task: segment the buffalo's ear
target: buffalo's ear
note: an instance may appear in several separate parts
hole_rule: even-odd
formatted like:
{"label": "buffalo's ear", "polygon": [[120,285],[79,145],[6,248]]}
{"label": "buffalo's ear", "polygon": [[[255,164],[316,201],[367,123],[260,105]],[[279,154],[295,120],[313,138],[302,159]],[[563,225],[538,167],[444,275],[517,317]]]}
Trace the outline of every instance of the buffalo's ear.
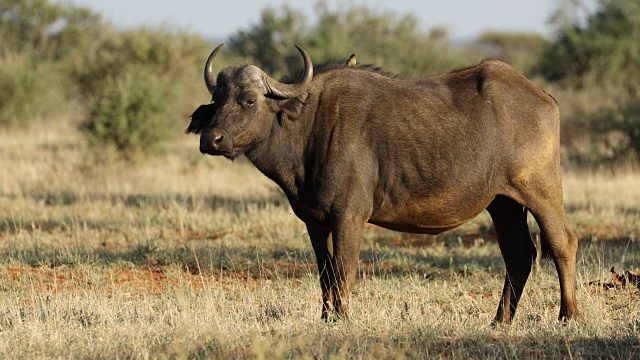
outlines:
{"label": "buffalo's ear", "polygon": [[281,105],[278,117],[279,121],[285,120],[289,120],[293,121],[296,120],[306,105],[306,101],[309,94],[306,92],[301,95],[297,97],[290,99],[286,101]]}
{"label": "buffalo's ear", "polygon": [[201,132],[201,128],[196,127],[198,126],[193,126],[191,123],[186,130],[183,132],[186,134],[198,134]]}
{"label": "buffalo's ear", "polygon": [[195,110],[191,117],[191,122],[188,127],[185,131],[185,134],[197,134],[201,132],[205,126],[209,124],[213,117],[215,113],[215,106],[212,102],[212,104],[202,105]]}
{"label": "buffalo's ear", "polygon": [[195,112],[191,116],[191,121],[189,125],[185,131],[183,132],[186,134],[197,134],[201,132],[202,128],[201,121],[197,119],[199,118],[194,118]]}

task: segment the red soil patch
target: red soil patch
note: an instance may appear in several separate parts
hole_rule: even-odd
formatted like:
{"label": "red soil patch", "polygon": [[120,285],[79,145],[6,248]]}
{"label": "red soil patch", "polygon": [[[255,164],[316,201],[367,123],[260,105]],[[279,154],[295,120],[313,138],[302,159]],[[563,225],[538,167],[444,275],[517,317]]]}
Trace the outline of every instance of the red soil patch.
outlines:
{"label": "red soil patch", "polygon": [[574,230],[578,236],[578,237],[583,238],[589,236],[593,237],[594,236],[598,238],[603,240],[615,238],[627,235],[625,231],[619,225],[609,224],[589,225],[577,224],[574,228]]}
{"label": "red soil patch", "polygon": [[201,290],[205,285],[206,281],[204,277],[200,277],[190,274],[181,274],[178,276],[167,277],[166,273],[166,269],[161,267],[145,267],[122,270],[109,270],[107,274],[109,280],[105,281],[107,284],[105,288],[107,292],[112,292],[119,289],[130,289],[133,293],[159,295],[165,292],[168,288],[180,285],[185,285],[196,291]]}
{"label": "red soil patch", "polygon": [[83,280],[81,273],[66,270],[52,269],[47,269],[35,267],[10,267],[6,269],[8,276],[0,278],[0,288],[6,289],[19,287],[20,288],[28,288],[50,293],[56,293],[60,291],[73,289],[77,288],[77,284]]}
{"label": "red soil patch", "polygon": [[472,299],[476,299],[480,298],[481,299],[496,298],[501,296],[501,292],[496,291],[492,291],[490,292],[478,293],[474,292],[470,292],[468,293],[469,295]]}
{"label": "red soil patch", "polygon": [[360,262],[360,269],[359,273],[362,271],[373,271],[376,267],[380,270],[383,270],[388,272],[393,271],[396,265],[393,261],[386,260],[382,262],[374,260],[364,260]]}
{"label": "red soil patch", "polygon": [[[184,271],[173,271],[164,266],[146,266],[123,269],[98,268],[95,272],[89,274],[81,269],[63,266],[52,268],[21,266],[12,266],[0,270],[0,290],[6,290],[35,291],[39,293],[52,294],[68,291],[91,290],[101,290],[107,293],[122,292],[134,295],[160,295],[176,288],[188,288],[196,292],[211,288],[219,287],[232,288],[239,287],[255,289],[263,287],[270,283],[274,276],[268,274],[269,270],[265,267],[265,274],[258,276],[245,270],[237,271],[222,269],[215,274],[203,274],[196,268],[185,266]],[[295,268],[293,264],[272,264],[280,274],[284,270],[290,270],[292,274],[302,271],[307,271],[307,264],[298,264]],[[286,286],[298,286],[297,282],[287,282]]]}
{"label": "red soil patch", "polygon": [[175,232],[173,237],[178,239],[185,240],[204,240],[215,241],[223,238],[228,235],[234,232],[231,230],[224,230],[219,232],[211,233],[203,233],[195,231],[183,232],[181,231]]}

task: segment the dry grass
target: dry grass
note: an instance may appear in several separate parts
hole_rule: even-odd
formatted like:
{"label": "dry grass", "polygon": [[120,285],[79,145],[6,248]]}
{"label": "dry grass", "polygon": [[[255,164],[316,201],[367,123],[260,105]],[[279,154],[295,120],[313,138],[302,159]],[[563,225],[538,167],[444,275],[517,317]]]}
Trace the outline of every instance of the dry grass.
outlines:
{"label": "dry grass", "polygon": [[621,269],[640,268],[640,176],[636,173],[609,175],[567,173],[565,177],[566,203],[571,223],[581,238],[578,297],[582,318],[565,325],[557,323],[559,289],[555,270],[550,262],[543,262],[531,277],[513,326],[490,328],[502,286],[504,266],[486,213],[461,228],[438,236],[401,234],[372,227],[367,227],[350,320],[324,324],[320,319],[320,295],[313,254],[303,224],[294,216],[281,192],[247,163],[201,156],[197,151],[197,137],[185,137],[182,142],[168,145],[160,157],[135,167],[90,156],[72,127],[59,125],[0,135],[0,354],[8,358],[72,357],[77,358],[289,357],[352,358],[436,357],[461,358],[509,357],[637,358],[640,353],[640,294],[636,288],[607,290],[586,283],[596,280],[609,281],[611,265]]}

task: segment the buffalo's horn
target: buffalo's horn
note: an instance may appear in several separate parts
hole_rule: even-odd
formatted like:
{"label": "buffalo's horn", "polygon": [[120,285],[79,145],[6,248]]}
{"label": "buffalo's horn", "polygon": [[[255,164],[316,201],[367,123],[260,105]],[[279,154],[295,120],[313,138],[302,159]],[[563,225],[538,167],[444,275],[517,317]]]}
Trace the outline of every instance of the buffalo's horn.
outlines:
{"label": "buffalo's horn", "polygon": [[309,56],[300,46],[296,45],[296,47],[303,57],[305,68],[302,76],[297,83],[291,84],[284,84],[266,75],[265,74],[266,80],[265,82],[268,89],[268,93],[274,96],[285,99],[297,97],[309,88],[313,77],[313,67],[312,62]]}
{"label": "buffalo's horn", "polygon": [[206,63],[204,73],[204,77],[205,83],[210,93],[213,95],[216,88],[216,76],[213,70],[213,64],[216,56],[222,47],[223,47],[224,43],[214,49],[210,55]]}

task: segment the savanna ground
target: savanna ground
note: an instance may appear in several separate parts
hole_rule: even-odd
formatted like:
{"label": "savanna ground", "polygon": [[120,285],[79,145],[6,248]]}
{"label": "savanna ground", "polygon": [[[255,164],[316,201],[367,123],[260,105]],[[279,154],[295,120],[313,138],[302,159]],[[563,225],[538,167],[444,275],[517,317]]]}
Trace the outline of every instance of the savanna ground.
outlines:
{"label": "savanna ground", "polygon": [[612,265],[619,271],[640,268],[640,174],[630,171],[602,174],[570,172],[564,176],[566,206],[570,222],[580,238],[577,294],[582,317],[565,325],[558,323],[559,287],[553,262],[544,259],[531,275],[513,325],[490,327],[502,288],[504,267],[488,215],[484,212],[464,227],[436,236],[401,234],[371,226],[366,229],[350,319],[326,324],[320,318],[321,301],[314,256],[303,224],[295,217],[282,193],[248,163],[201,156],[197,149],[198,137],[187,137],[164,148],[164,153],[135,167],[90,154],[72,125],[42,126],[34,130],[0,132],[0,354],[5,358],[172,358],[176,357],[259,358],[392,358],[396,357],[499,358],[638,358],[640,354],[640,292],[634,287],[605,290],[591,281],[610,282]]}

